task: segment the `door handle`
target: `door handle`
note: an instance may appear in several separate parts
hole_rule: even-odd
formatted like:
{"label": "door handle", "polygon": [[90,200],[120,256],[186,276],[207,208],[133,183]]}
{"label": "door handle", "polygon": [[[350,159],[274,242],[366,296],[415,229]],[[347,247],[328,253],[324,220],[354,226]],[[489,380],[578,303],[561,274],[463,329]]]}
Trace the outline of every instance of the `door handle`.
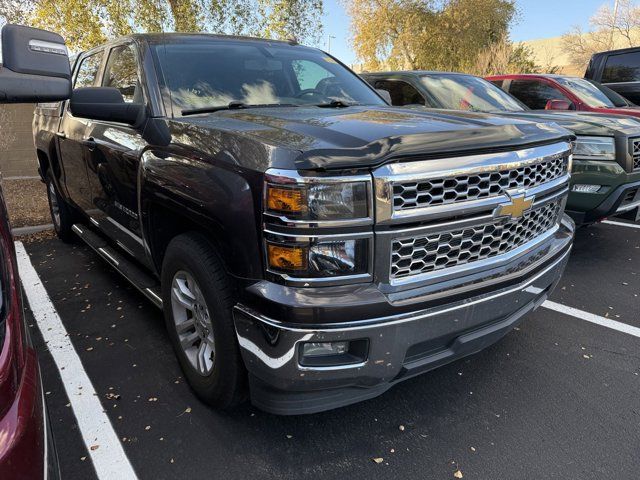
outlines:
{"label": "door handle", "polygon": [[55,134],[58,138],[62,139],[66,139],[67,138],[65,133],[63,132],[55,132]]}
{"label": "door handle", "polygon": [[97,146],[97,142],[92,137],[88,137],[90,138],[85,139],[81,142],[83,146],[88,147],[86,148],[90,151],[94,151]]}

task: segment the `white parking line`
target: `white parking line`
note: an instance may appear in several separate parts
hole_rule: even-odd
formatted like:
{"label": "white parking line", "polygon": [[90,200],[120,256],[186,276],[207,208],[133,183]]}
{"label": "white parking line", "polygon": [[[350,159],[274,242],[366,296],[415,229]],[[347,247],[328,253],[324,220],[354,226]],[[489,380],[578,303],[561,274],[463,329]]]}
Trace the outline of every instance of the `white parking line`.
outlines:
{"label": "white parking line", "polygon": [[636,327],[587,312],[571,307],[547,300],[541,305],[545,308],[589,322],[615,330],[635,336],[640,338],[640,328]]}
{"label": "white parking line", "polygon": [[640,229],[640,225],[622,222],[613,221],[609,220],[606,220],[601,222],[601,223],[613,225],[620,226],[637,229]]}
{"label": "white parking line", "polygon": [[83,367],[80,359],[69,338],[65,328],[29,258],[21,242],[15,244],[20,277],[31,309],[43,337],[58,369],[81,433],[99,479],[136,479],[137,477],[107,416],[99,400],[94,388]]}

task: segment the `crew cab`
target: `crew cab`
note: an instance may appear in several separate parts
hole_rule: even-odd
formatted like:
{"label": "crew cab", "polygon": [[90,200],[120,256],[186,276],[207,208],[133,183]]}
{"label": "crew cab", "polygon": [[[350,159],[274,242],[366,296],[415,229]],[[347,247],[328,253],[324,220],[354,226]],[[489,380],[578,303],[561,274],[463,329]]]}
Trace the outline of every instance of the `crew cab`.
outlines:
{"label": "crew cab", "polygon": [[510,94],[532,109],[563,110],[569,110],[633,116],[640,117],[640,108],[609,88],[595,81],[577,77],[549,74],[511,74],[507,75],[496,75],[485,78]]}
{"label": "crew cab", "polygon": [[42,178],[47,182],[54,226],[63,241],[79,236],[163,311],[169,336],[189,384],[204,401],[223,409],[241,402],[247,391],[256,407],[278,414],[303,414],[334,408],[377,396],[396,383],[479,350],[498,340],[548,297],[564,269],[572,243],[574,224],[565,214],[573,136],[560,126],[482,115],[418,112],[388,106],[375,90],[328,53],[291,42],[195,34],[143,34],[126,37],[79,55],[73,67],[75,86],[70,102],[38,106],[33,127]]}
{"label": "crew cab", "polygon": [[585,73],[585,78],[601,83],[605,86],[621,95],[634,104],[640,104],[640,47],[629,48],[606,51],[595,53],[591,58]]}
{"label": "crew cab", "polygon": [[418,105],[433,109],[445,109],[489,113],[538,122],[554,122],[571,131],[576,135],[570,192],[567,203],[567,211],[578,224],[590,224],[613,215],[623,215],[631,219],[640,218],[640,122],[631,117],[586,112],[534,111],[486,80],[468,74],[424,71],[398,71],[361,74],[376,89],[386,90],[392,99],[392,103],[399,106]]}

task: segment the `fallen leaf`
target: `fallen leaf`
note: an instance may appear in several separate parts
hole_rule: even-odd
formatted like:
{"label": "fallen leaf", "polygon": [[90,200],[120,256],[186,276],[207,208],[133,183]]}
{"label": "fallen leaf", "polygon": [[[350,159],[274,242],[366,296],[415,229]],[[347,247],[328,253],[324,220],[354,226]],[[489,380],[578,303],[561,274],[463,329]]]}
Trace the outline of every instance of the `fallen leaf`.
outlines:
{"label": "fallen leaf", "polygon": [[95,444],[97,445],[94,445],[90,446],[90,450],[93,451],[97,450],[99,447],[99,445]]}
{"label": "fallen leaf", "polygon": [[455,471],[453,475],[454,475],[455,478],[461,479],[463,478],[463,474],[462,473],[459,469]]}
{"label": "fallen leaf", "polygon": [[376,457],[372,459],[376,464],[381,464],[384,460],[384,459],[380,457]]}

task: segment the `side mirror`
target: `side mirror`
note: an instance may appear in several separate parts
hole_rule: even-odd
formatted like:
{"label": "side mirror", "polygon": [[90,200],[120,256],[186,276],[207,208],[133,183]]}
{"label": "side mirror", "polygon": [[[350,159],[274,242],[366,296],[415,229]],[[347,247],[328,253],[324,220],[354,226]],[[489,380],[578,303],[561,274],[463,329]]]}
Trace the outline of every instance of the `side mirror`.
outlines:
{"label": "side mirror", "polygon": [[573,110],[573,104],[569,101],[557,99],[553,99],[546,102],[545,110]]}
{"label": "side mirror", "polygon": [[137,103],[125,103],[121,93],[118,89],[111,87],[84,87],[75,89],[74,88],[69,105],[70,111],[74,116],[87,119],[107,121],[122,123],[133,125],[138,124],[142,119],[144,115],[144,108],[143,104]]}
{"label": "side mirror", "polygon": [[64,40],[60,35],[40,29],[17,25],[7,24],[2,29],[0,33],[1,48],[0,63],[0,103],[28,103],[61,101],[69,98],[72,90],[70,64]]}
{"label": "side mirror", "polygon": [[380,89],[376,89],[376,92],[390,105],[392,105],[392,99],[390,93],[386,90]]}

